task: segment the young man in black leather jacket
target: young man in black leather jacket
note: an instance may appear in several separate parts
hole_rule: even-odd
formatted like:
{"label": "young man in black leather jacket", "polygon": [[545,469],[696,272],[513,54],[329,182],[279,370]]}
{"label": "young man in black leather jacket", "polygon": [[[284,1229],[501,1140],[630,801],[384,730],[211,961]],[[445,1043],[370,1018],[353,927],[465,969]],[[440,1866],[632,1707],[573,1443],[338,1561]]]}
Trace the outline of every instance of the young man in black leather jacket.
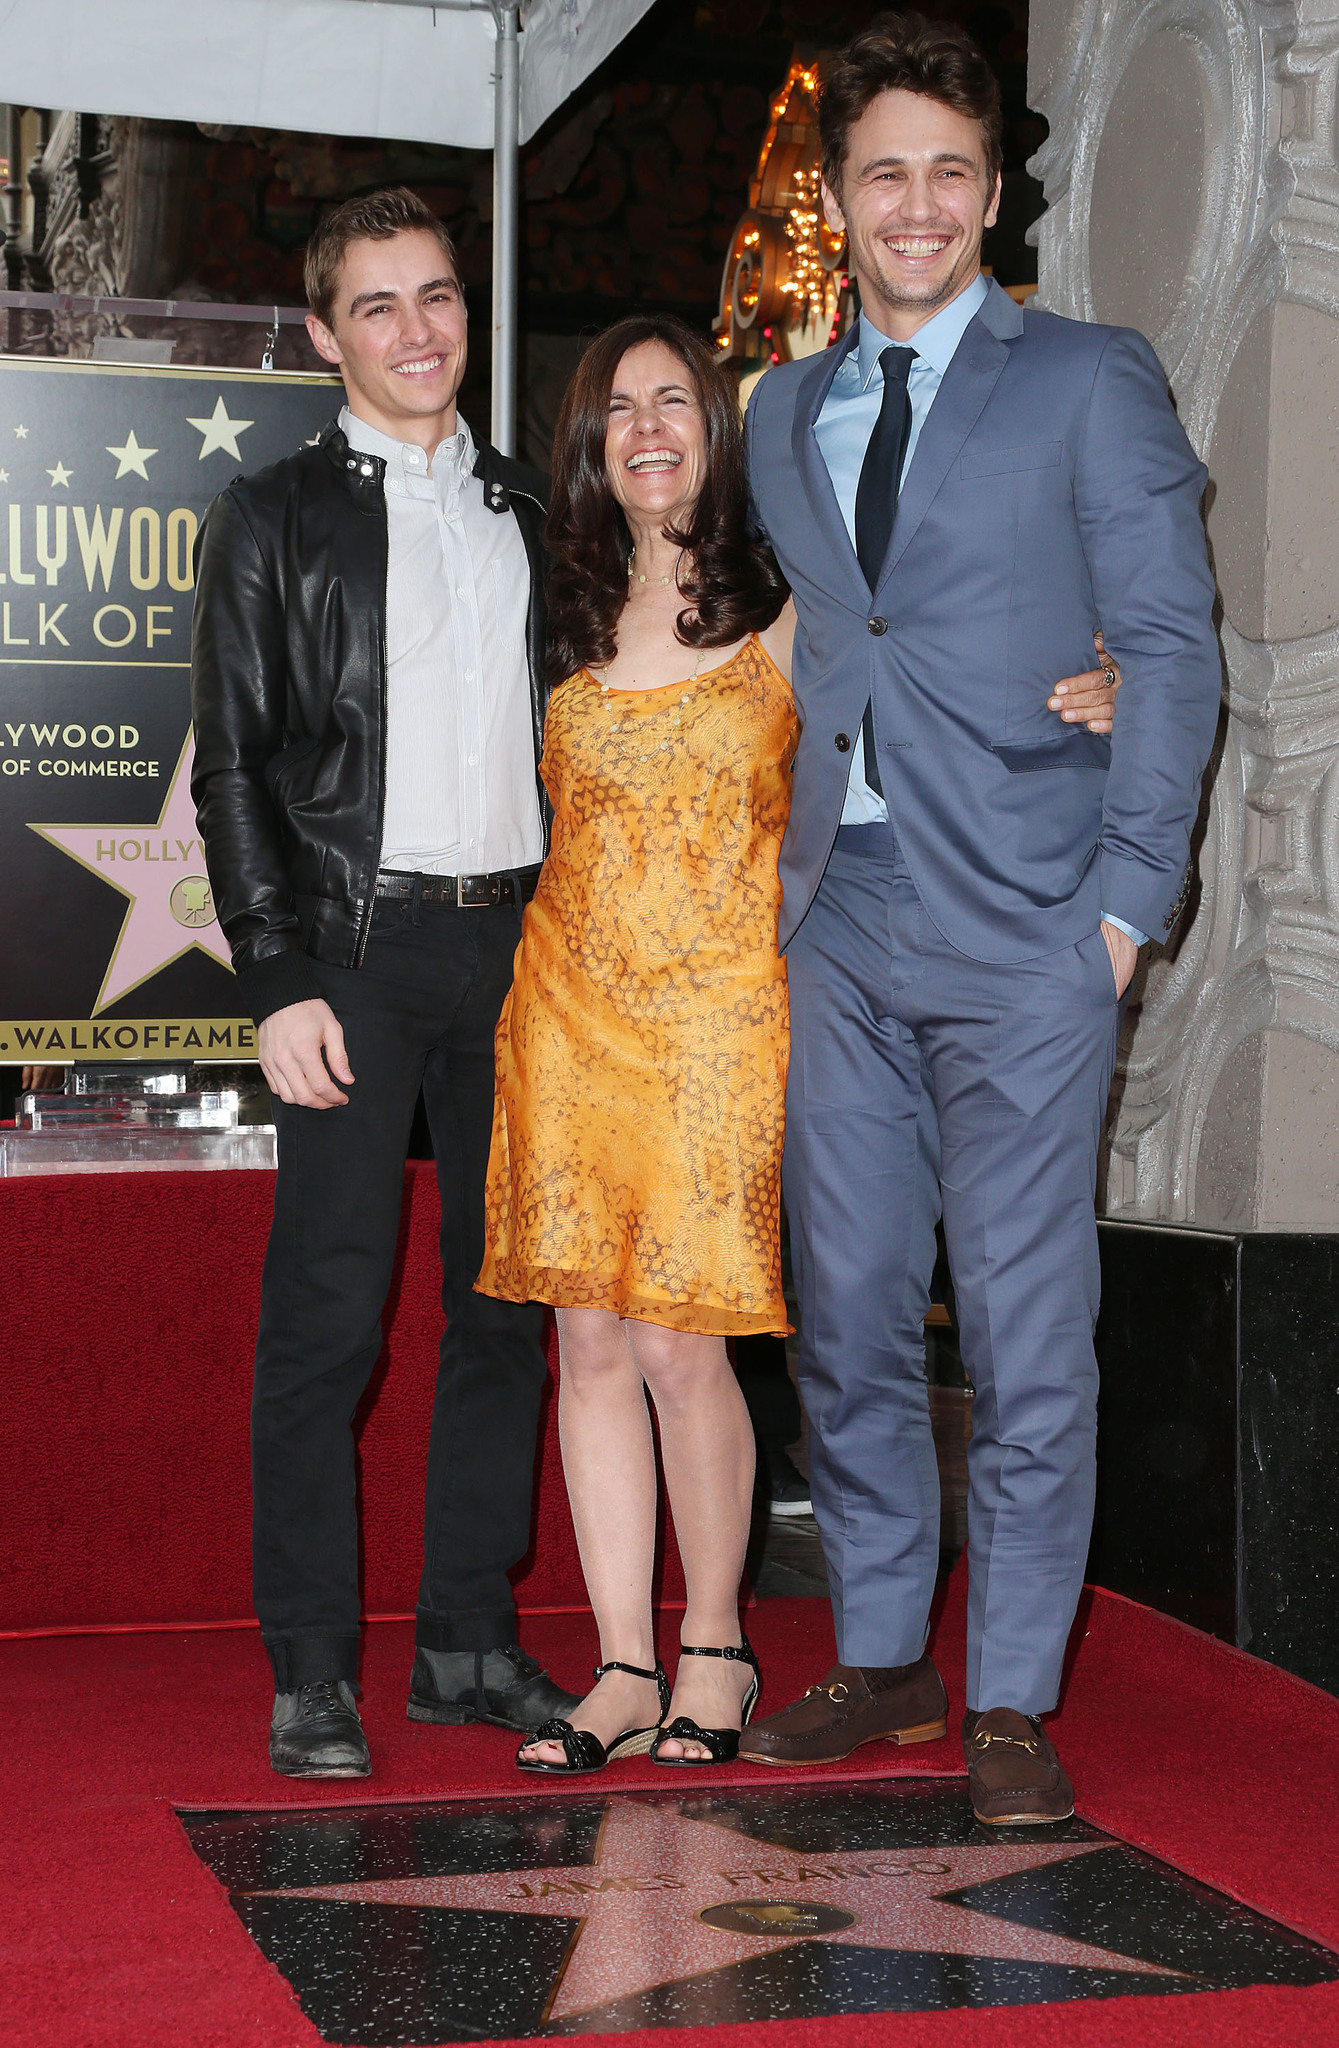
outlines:
{"label": "young man in black leather jacket", "polygon": [[319,442],[223,492],[208,512],[199,549],[192,669],[196,804],[214,895],[275,1103],[279,1156],[274,1225],[265,1262],[252,1414],[254,1600],[276,1678],[270,1761],[287,1776],[365,1776],[371,1762],[356,1708],[359,1614],[353,1414],[376,1360],[397,1238],[409,1127],[421,1086],[433,1135],[442,1205],[444,1335],[427,1463],[425,1546],[408,1714],[445,1724],[483,1718],[524,1733],[575,1704],[519,1649],[508,1569],[527,1549],[537,1421],[545,1376],[540,1311],[472,1293],[483,1250],[483,1194],[493,1103],[492,1041],[527,900],[547,844],[548,811],[537,773],[543,718],[542,477],[474,440],[455,411],[467,351],[464,301],[450,239],[419,198],[404,189],[346,202],[323,221],[308,251],[309,330],[320,353],[342,371],[348,404]]}

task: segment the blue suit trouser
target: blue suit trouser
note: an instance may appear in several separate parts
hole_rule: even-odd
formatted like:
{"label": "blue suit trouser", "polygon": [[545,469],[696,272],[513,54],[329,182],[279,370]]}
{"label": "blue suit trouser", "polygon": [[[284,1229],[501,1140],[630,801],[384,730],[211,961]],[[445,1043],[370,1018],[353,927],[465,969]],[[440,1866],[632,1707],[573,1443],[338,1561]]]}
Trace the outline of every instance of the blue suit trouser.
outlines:
{"label": "blue suit trouser", "polygon": [[1097,1372],[1093,1342],[1100,1287],[1094,1199],[1099,1141],[1115,1056],[1121,1007],[1101,932],[1043,957],[1003,964],[974,961],[951,947],[926,913],[889,829],[843,828],[816,899],[787,951],[792,1038],[784,1183],[800,1315],[800,1383],[809,1420],[811,1484],[831,1584],[839,1661],[861,1667],[906,1665],[923,1654],[939,1553],[939,1488],[926,1382],[923,1328],[941,1210],[954,1283],[963,1359],[975,1390],[969,1458],[967,1707],[1041,1713],[1054,1706],[1085,1565],[1094,1505]]}

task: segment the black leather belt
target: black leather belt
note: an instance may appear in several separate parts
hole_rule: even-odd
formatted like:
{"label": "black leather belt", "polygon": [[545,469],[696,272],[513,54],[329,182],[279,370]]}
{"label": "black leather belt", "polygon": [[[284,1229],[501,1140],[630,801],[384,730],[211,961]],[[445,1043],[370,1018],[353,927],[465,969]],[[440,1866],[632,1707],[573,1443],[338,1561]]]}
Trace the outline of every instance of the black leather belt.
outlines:
{"label": "black leather belt", "polygon": [[532,892],[538,867],[503,873],[457,876],[430,875],[384,870],[378,874],[375,893],[377,898],[401,901],[417,899],[420,903],[465,907],[496,907],[524,902]]}

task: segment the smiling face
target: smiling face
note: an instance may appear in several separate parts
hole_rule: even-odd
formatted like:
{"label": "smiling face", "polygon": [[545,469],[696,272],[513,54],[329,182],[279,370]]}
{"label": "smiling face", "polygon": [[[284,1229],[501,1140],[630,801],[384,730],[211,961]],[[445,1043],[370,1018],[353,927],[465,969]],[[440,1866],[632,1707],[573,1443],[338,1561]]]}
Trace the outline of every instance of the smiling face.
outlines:
{"label": "smiling face", "polygon": [[848,235],[849,259],[871,319],[894,339],[905,340],[968,285],[979,271],[982,233],[997,217],[1001,183],[989,177],[981,123],[928,96],[895,89],[880,93],[850,129],[839,194],[823,186],[824,211],[830,228]]}
{"label": "smiling face", "polygon": [[687,524],[700,493],[705,472],[706,448],[705,417],[692,374],[677,353],[662,342],[652,339],[626,351],[617,368],[611,390],[605,448],[609,483],[634,532]]}
{"label": "smiling face", "polygon": [[342,260],[330,327],[311,313],[306,324],[317,352],[341,370],[352,413],[393,438],[416,443],[430,450],[456,430],[456,398],[466,365],[466,313],[463,294],[449,258],[433,233],[415,228],[384,239],[359,238],[349,243]]}

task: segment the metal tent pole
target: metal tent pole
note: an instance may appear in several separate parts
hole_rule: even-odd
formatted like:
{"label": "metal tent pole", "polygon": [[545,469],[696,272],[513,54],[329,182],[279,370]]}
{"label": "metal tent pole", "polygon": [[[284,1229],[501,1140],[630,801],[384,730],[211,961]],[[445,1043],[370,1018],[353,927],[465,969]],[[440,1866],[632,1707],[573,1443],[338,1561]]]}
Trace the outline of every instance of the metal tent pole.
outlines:
{"label": "metal tent pole", "polygon": [[493,0],[497,20],[493,215],[492,442],[503,454],[514,455],[516,443],[519,175],[519,0]]}
{"label": "metal tent pole", "polygon": [[516,375],[518,306],[519,170],[519,0],[398,0],[402,4],[453,12],[473,12],[488,6],[496,23],[494,86],[493,285],[492,314],[492,394],[491,441],[503,454],[514,455],[516,438]]}

